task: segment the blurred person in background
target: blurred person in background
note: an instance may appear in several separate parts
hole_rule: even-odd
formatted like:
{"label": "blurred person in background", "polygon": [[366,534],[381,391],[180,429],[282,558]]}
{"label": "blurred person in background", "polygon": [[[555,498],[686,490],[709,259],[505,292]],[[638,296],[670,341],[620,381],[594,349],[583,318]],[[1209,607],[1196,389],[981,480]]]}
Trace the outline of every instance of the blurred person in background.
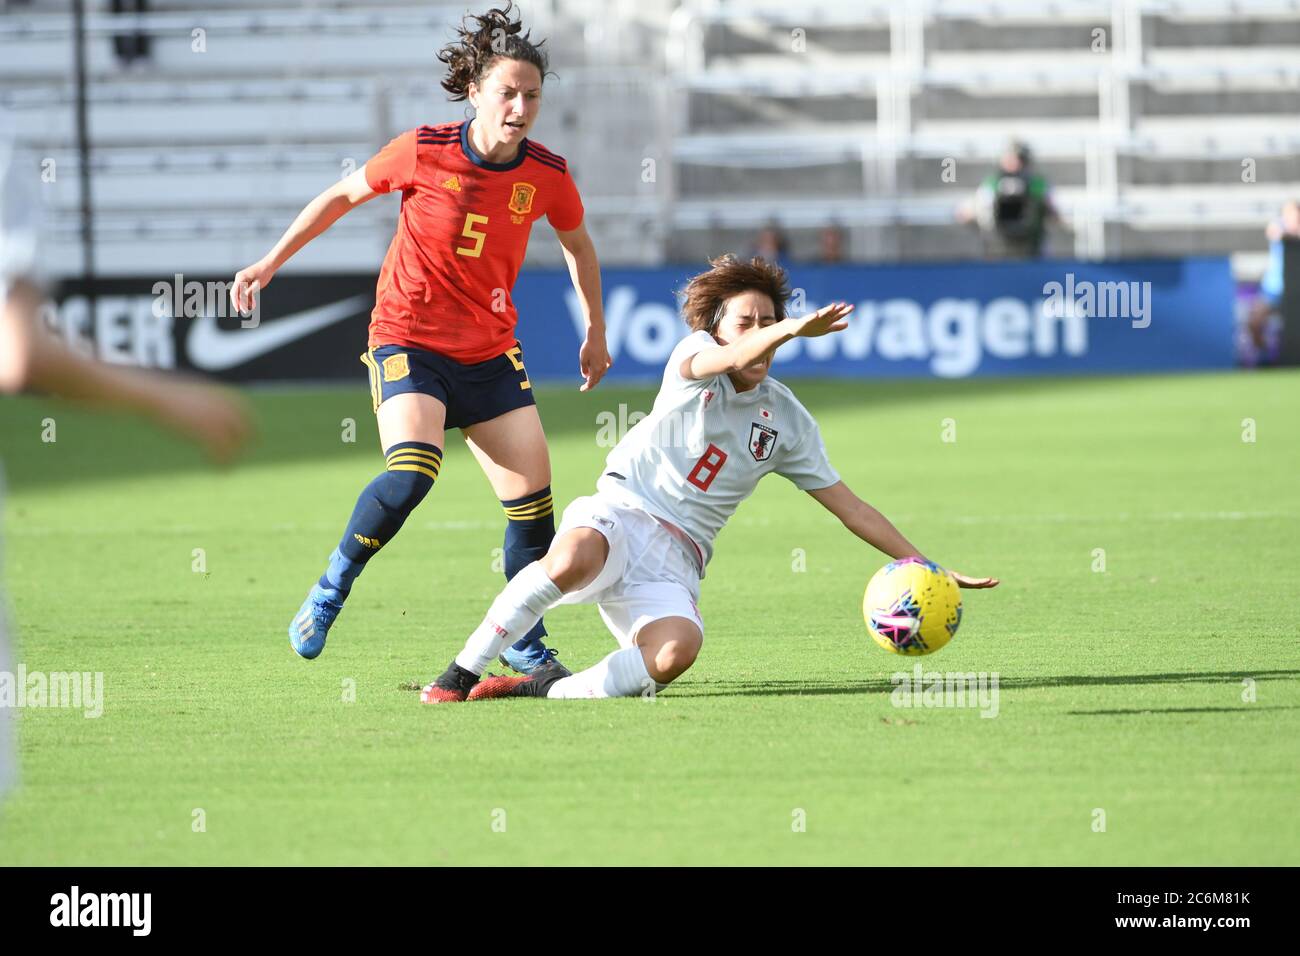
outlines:
{"label": "blurred person in background", "polygon": [[817,262],[824,264],[836,264],[845,261],[844,245],[845,241],[844,229],[837,224],[830,224],[821,229],[818,236],[818,255]]}
{"label": "blurred person in background", "polygon": [[957,221],[975,224],[980,230],[986,257],[1006,259],[1038,258],[1042,254],[1048,221],[1060,222],[1060,216],[1054,205],[1047,180],[1034,170],[1032,155],[1026,144],[1013,140],[1002,155],[997,168],[982,181],[972,200],[962,205],[957,212]]}
{"label": "blurred person in background", "polygon": [[[120,33],[113,36],[113,44],[115,55],[123,66],[130,67],[147,62],[150,56],[151,37],[143,30],[133,29],[129,32]],[[129,14],[137,16],[148,14],[148,0],[111,0],[110,9],[113,14]]]}
{"label": "blurred person in background", "polygon": [[1269,246],[1267,265],[1259,285],[1259,295],[1252,304],[1247,319],[1247,327],[1254,353],[1254,363],[1269,364],[1276,361],[1280,337],[1277,333],[1281,318],[1280,306],[1284,289],[1284,239],[1300,239],[1300,201],[1290,199],[1282,206],[1280,218],[1269,223],[1265,231]]}
{"label": "blurred person in background", "polygon": [[755,237],[746,258],[759,258],[769,263],[784,266],[788,264],[788,257],[789,245],[787,237],[777,224],[771,223],[762,228]]}
{"label": "blurred person in background", "polygon": [[[44,296],[38,268],[38,208],[32,191],[25,188],[15,162],[12,139],[0,132],[0,393],[9,394],[30,390],[80,402],[98,409],[132,411],[150,419],[201,445],[216,462],[229,461],[249,437],[250,422],[241,402],[226,390],[176,377],[104,364],[71,351],[40,325],[37,318]],[[0,795],[13,782],[16,772],[10,709],[0,705]],[[0,674],[14,675],[6,638],[7,608],[0,592]],[[39,171],[34,167],[30,175],[35,182]],[[27,688],[15,687],[16,693],[25,693]]]}

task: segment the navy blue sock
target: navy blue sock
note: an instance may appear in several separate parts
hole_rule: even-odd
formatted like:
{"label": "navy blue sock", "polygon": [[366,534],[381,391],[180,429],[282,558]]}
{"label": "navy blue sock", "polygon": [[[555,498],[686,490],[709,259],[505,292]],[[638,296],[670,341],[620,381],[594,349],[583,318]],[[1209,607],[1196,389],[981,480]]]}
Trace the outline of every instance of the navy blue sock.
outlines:
{"label": "navy blue sock", "polygon": [[387,470],[369,483],[360,495],[339,545],[331,555],[329,565],[320,580],[320,586],[340,590],[345,596],[368,560],[396,535],[409,514],[423,499],[433,485],[440,469],[442,452],[437,446],[418,442],[399,442],[386,450]]}
{"label": "navy blue sock", "polygon": [[[517,499],[501,500],[507,519],[504,541],[504,570],[507,580],[512,579],[523,568],[545,555],[555,534],[552,494],[549,485],[541,490]],[[539,642],[547,633],[541,620],[528,633],[512,646],[517,650],[523,650],[535,642]]]}

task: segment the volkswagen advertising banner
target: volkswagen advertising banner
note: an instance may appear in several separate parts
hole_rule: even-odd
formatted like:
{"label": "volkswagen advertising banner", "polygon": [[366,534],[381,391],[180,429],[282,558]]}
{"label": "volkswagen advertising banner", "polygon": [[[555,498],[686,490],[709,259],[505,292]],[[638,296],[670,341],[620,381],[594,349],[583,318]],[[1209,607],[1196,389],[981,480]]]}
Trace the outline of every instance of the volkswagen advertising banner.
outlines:
{"label": "volkswagen advertising banner", "polygon": [[[987,375],[1093,374],[1223,368],[1233,365],[1233,283],[1226,257],[1092,263],[1058,260],[1030,262],[860,266],[793,266],[791,313],[801,314],[838,299],[856,304],[848,331],[820,338],[793,340],[777,352],[777,376],[964,377]],[[375,279],[371,274],[312,276],[280,275],[264,292],[258,315],[233,315],[228,299],[229,277],[177,276],[103,280],[96,283],[93,316],[85,287],[73,281],[58,287],[44,317],[57,334],[110,362],[199,372],[238,382],[359,379]],[[695,270],[688,266],[647,270],[604,269],[603,286],[608,345],[615,361],[610,380],[656,380],[674,344],[686,333],[675,296]],[[521,316],[519,334],[531,379],[576,380],[582,320],[566,271],[522,272],[512,296]]]}

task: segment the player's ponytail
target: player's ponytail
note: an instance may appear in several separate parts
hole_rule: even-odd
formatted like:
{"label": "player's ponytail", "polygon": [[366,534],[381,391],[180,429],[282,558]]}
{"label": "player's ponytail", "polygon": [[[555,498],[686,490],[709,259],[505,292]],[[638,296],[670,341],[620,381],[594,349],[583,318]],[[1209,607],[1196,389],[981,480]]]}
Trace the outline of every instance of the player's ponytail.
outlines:
{"label": "player's ponytail", "polygon": [[453,102],[468,99],[470,85],[480,83],[496,61],[501,58],[524,61],[535,65],[544,79],[547,73],[548,58],[541,48],[546,41],[533,42],[529,33],[523,31],[522,21],[513,17],[513,0],[504,9],[494,8],[481,15],[467,16],[457,30],[458,38],[438,52],[438,59],[449,68],[441,84]]}

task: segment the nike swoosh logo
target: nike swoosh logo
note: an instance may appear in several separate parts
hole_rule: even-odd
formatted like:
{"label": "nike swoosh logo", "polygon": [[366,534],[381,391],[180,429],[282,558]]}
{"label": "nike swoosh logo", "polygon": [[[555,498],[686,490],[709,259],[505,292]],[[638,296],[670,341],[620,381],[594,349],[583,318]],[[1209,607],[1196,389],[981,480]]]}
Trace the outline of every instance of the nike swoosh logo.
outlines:
{"label": "nike swoosh logo", "polygon": [[205,314],[196,319],[187,334],[186,348],[190,361],[195,368],[211,372],[227,370],[243,364],[344,319],[369,310],[370,296],[360,295],[338,302],[309,309],[250,328],[223,330],[219,328],[215,317]]}

